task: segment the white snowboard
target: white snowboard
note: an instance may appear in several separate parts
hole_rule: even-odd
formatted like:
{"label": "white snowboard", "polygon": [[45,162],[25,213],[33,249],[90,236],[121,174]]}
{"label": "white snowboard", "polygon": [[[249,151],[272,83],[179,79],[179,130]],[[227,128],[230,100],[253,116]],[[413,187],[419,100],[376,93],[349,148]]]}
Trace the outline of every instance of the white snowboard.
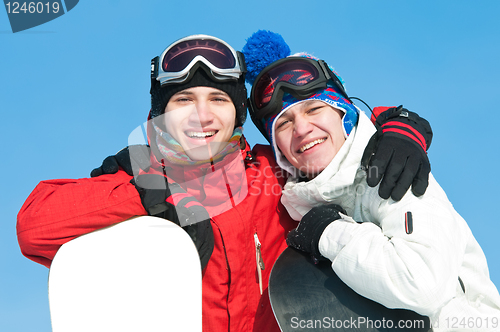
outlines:
{"label": "white snowboard", "polygon": [[161,331],[202,331],[202,308],[201,269],[198,253],[188,234],[178,226],[164,219],[152,217],[136,217],[116,225],[81,236],[63,245],[57,253],[51,265],[49,276],[49,303],[53,332],[66,332]]}

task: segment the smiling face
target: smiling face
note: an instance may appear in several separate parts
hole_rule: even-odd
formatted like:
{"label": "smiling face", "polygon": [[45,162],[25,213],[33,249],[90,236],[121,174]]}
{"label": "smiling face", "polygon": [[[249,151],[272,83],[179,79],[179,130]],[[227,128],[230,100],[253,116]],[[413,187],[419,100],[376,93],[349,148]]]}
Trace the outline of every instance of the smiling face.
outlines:
{"label": "smiling face", "polygon": [[313,178],[326,168],[343,145],[345,141],[342,122],[343,112],[319,100],[307,100],[291,107],[276,120],[274,129],[276,144],[281,152],[292,165],[303,172],[309,179]]}
{"label": "smiling face", "polygon": [[207,160],[211,158],[221,151],[227,144],[233,133],[235,125],[236,112],[234,104],[228,94],[218,89],[208,87],[200,86],[186,89],[174,94],[170,99],[165,109],[164,118],[164,122],[167,132],[181,145],[188,156],[193,160]]}

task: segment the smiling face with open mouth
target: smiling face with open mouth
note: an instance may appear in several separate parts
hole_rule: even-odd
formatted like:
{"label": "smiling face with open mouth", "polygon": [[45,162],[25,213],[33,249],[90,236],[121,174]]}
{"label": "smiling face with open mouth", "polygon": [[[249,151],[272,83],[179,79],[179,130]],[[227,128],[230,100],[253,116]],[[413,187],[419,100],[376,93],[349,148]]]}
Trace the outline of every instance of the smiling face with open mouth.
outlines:
{"label": "smiling face with open mouth", "polygon": [[226,146],[234,131],[236,115],[236,109],[229,95],[221,90],[209,87],[200,86],[186,89],[179,92],[171,97],[165,109],[164,118],[164,123],[167,131],[182,147],[187,155],[193,160],[207,160],[211,158],[221,151]]}
{"label": "smiling face with open mouth", "polygon": [[306,174],[309,179],[312,179],[328,166],[343,145],[345,140],[342,123],[343,112],[319,100],[306,100],[291,107],[278,118],[275,122],[275,136],[276,144],[281,152],[292,165]]}

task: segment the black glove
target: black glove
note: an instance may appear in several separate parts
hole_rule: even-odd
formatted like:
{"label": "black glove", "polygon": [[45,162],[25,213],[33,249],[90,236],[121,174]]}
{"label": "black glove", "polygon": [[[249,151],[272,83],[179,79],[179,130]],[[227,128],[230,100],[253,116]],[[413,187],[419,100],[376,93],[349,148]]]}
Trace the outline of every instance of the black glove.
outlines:
{"label": "black glove", "polygon": [[304,215],[296,229],[290,231],[287,237],[286,241],[289,246],[311,254],[315,260],[319,260],[321,257],[318,246],[321,235],[327,226],[334,221],[341,218],[340,213],[347,214],[343,208],[336,204],[330,204],[314,207]]}
{"label": "black glove", "polygon": [[105,158],[101,166],[91,171],[90,176],[95,177],[105,174],[113,174],[118,172],[120,166],[128,175],[133,176],[138,174],[139,169],[146,171],[150,168],[150,147],[147,145],[131,145],[121,150],[115,155]]}
{"label": "black glove", "polygon": [[185,191],[176,183],[172,183],[168,184],[164,176],[157,174],[141,174],[130,181],[136,188],[140,195],[142,204],[149,215],[167,219],[182,227],[189,235],[193,241],[199,253],[202,269],[207,265],[214,248],[214,238],[209,215],[205,208],[192,196]]}
{"label": "black glove", "polygon": [[379,189],[379,196],[385,199],[391,197],[398,202],[405,194],[411,185],[413,194],[418,197],[424,194],[428,185],[428,179],[430,171],[430,164],[426,152],[430,145],[433,134],[428,121],[400,106],[391,108],[381,113],[376,119],[377,132],[371,138],[364,152],[362,159],[362,165],[367,173],[367,182],[370,187],[375,187],[382,180]]}

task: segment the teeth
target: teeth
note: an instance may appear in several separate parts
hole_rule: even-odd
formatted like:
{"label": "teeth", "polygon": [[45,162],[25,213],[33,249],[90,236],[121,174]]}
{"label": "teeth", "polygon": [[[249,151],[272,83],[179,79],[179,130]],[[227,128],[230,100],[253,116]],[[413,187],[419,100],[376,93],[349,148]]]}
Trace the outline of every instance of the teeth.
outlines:
{"label": "teeth", "polygon": [[327,139],[325,138],[321,138],[323,139],[318,139],[303,146],[298,150],[301,152],[301,153],[311,148],[317,144],[319,144],[325,141]]}
{"label": "teeth", "polygon": [[203,138],[210,137],[216,134],[216,131],[200,132],[189,131],[185,133],[190,137],[193,138]]}

